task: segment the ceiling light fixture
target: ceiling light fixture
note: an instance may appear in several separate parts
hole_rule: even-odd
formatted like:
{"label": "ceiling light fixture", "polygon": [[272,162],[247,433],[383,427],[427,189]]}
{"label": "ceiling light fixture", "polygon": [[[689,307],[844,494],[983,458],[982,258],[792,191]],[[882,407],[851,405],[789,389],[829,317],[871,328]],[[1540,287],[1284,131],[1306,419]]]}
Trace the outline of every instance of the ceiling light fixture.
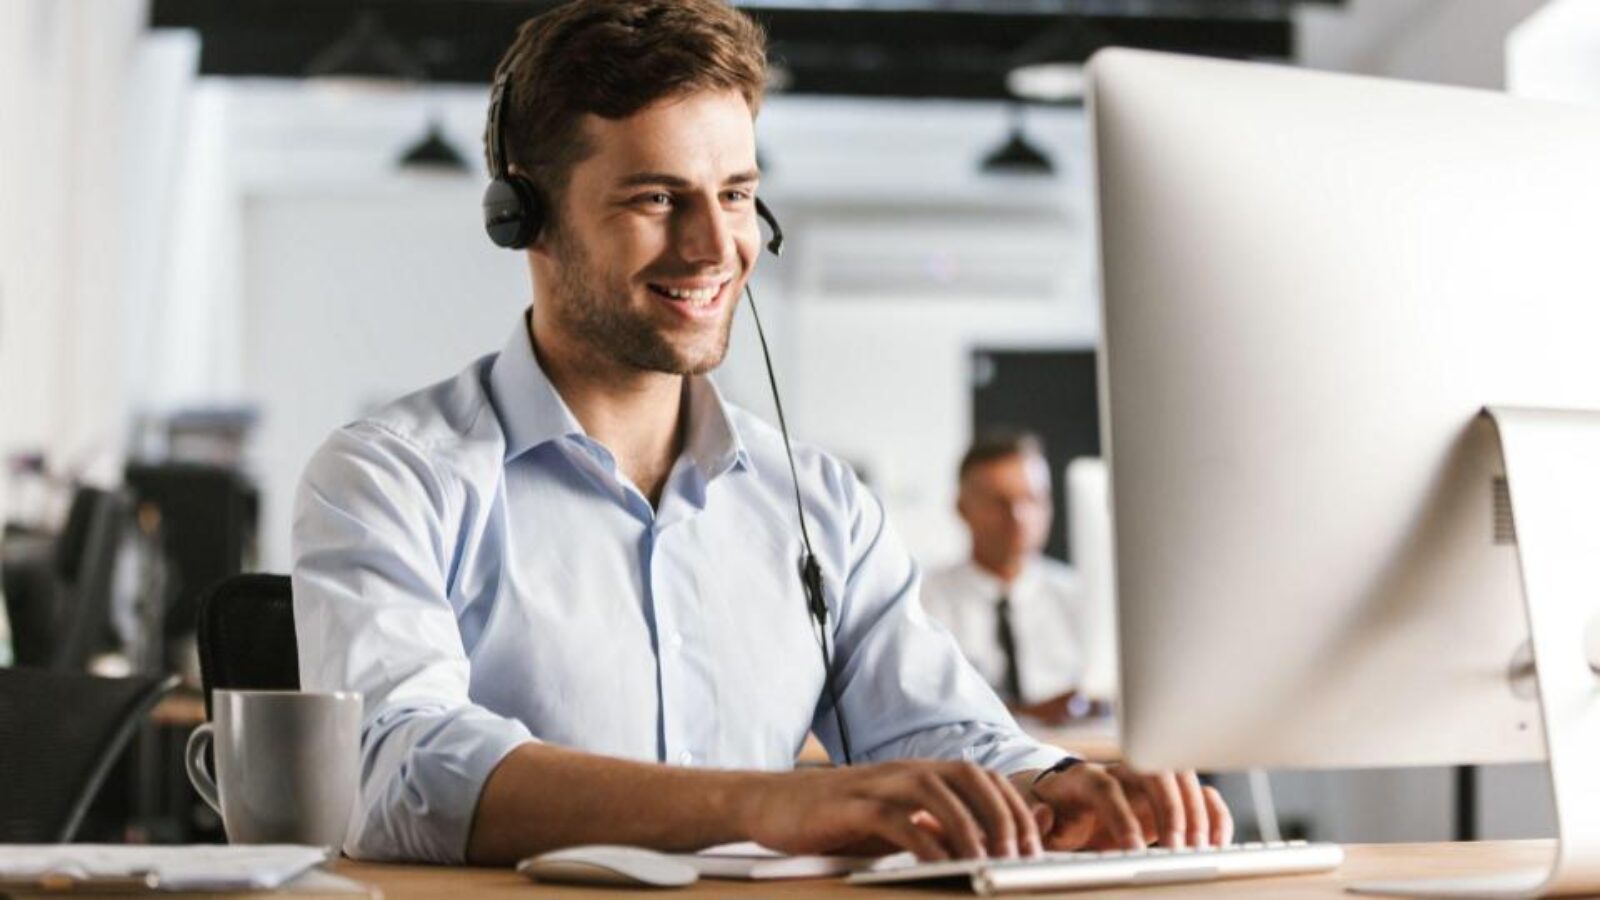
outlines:
{"label": "ceiling light fixture", "polygon": [[426,80],[426,72],[416,55],[389,32],[383,25],[380,15],[374,10],[362,11],[340,36],[313,57],[306,65],[304,71],[309,81],[326,86],[337,85],[368,90],[410,86]]}
{"label": "ceiling light fixture", "polygon": [[444,174],[468,174],[471,169],[465,158],[447,138],[437,117],[430,117],[425,134],[402,153],[398,163],[403,169]]}
{"label": "ceiling light fixture", "polygon": [[1025,137],[1023,126],[1024,111],[1021,104],[1014,104],[1011,108],[1011,126],[1009,136],[1003,144],[985,156],[981,164],[981,171],[987,174],[1037,176],[1052,176],[1055,172],[1055,166],[1049,156],[1031,144]]}
{"label": "ceiling light fixture", "polygon": [[1033,102],[1068,105],[1081,104],[1086,88],[1086,62],[1097,50],[1114,42],[1086,18],[1064,17],[1062,21],[1026,44],[1015,55],[1013,68],[1008,72],[1006,80],[1007,89],[1013,96]]}

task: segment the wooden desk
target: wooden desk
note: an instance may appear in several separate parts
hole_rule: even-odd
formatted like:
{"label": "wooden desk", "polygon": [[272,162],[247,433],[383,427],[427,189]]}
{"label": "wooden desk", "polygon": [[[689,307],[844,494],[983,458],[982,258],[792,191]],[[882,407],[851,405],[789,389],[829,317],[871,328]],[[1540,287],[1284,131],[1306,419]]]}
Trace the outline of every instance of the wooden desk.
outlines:
{"label": "wooden desk", "polygon": [[[1092,892],[1095,899],[1144,900],[1190,897],[1201,898],[1254,897],[1293,900],[1300,898],[1354,897],[1342,892],[1346,883],[1380,878],[1435,877],[1491,873],[1546,864],[1554,849],[1549,840],[1458,844],[1349,845],[1347,860],[1341,868],[1325,875],[1251,879]],[[387,900],[446,897],[458,900],[477,898],[525,898],[536,895],[596,899],[616,890],[535,885],[508,869],[396,866],[342,860],[334,867],[337,873],[378,888]],[[699,895],[845,898],[879,898],[963,896],[949,891],[854,887],[837,880],[821,880],[760,883],[704,880],[686,891],[647,891],[659,897]],[[1088,898],[1092,893],[1066,893],[1053,896]]]}
{"label": "wooden desk", "polygon": [[1037,740],[1079,755],[1092,762],[1103,763],[1116,763],[1122,760],[1120,740],[1115,719],[1107,717],[1098,719],[1086,720],[1062,726],[1046,726],[1026,719],[1019,723],[1028,734]]}
{"label": "wooden desk", "polygon": [[191,729],[206,721],[205,707],[203,698],[198,690],[180,689],[169,694],[158,702],[149,715],[149,719],[156,724],[169,727]]}

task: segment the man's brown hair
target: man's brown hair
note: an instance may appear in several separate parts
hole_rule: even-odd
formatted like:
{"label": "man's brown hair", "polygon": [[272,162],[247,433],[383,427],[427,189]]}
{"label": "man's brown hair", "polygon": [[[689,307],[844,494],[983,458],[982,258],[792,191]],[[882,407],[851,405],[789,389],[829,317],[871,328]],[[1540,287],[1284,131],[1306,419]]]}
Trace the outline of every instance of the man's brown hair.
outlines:
{"label": "man's brown hair", "polygon": [[514,165],[539,188],[552,213],[558,204],[570,169],[594,151],[584,139],[580,120],[590,113],[609,119],[623,119],[661,99],[706,90],[738,90],[755,113],[759,108],[767,76],[765,32],[757,23],[724,0],[575,0],[526,21],[496,69],[497,76],[509,66],[508,97],[502,110],[507,165]]}

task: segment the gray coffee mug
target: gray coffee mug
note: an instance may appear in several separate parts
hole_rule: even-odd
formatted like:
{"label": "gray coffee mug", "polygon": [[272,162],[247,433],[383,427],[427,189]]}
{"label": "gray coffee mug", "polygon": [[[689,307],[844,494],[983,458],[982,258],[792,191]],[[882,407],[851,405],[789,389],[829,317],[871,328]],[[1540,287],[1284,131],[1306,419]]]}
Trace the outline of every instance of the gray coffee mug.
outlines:
{"label": "gray coffee mug", "polygon": [[[190,780],[204,801],[221,815],[230,844],[290,843],[340,848],[357,798],[362,708],[361,695],[349,692],[325,692],[213,690],[213,721],[199,726],[189,737],[185,759]],[[204,767],[205,752],[214,743],[215,778]]]}

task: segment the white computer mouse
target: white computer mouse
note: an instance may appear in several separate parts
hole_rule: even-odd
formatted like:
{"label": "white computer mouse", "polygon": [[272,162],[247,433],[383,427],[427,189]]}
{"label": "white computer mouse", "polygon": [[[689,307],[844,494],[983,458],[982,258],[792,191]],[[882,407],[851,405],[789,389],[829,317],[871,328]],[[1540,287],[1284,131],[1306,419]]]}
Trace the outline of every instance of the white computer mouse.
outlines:
{"label": "white computer mouse", "polygon": [[691,864],[659,852],[635,847],[608,845],[584,845],[556,850],[522,860],[517,867],[518,872],[531,879],[542,882],[625,886],[680,887],[696,883],[699,873]]}

